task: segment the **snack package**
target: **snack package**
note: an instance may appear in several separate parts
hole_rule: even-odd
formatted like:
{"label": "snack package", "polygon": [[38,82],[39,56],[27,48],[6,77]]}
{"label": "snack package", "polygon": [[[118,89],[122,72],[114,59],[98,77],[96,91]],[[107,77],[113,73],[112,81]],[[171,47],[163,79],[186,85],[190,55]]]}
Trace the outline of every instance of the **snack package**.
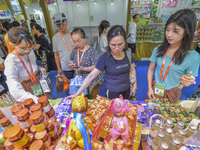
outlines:
{"label": "snack package", "polygon": [[[70,80],[70,84],[69,93],[71,95],[77,92],[78,90],[81,86],[84,80],[85,79],[81,76],[76,76],[76,77]],[[84,95],[87,95],[88,94],[87,89],[84,91]]]}

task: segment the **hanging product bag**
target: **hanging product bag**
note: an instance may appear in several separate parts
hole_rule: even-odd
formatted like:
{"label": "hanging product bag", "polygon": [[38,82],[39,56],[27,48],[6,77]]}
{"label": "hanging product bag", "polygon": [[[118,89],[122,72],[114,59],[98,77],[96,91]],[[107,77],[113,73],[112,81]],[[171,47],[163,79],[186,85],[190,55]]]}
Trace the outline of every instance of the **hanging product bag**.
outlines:
{"label": "hanging product bag", "polygon": [[63,75],[58,74],[56,77],[56,87],[57,93],[62,93],[63,92],[64,82],[62,76]]}

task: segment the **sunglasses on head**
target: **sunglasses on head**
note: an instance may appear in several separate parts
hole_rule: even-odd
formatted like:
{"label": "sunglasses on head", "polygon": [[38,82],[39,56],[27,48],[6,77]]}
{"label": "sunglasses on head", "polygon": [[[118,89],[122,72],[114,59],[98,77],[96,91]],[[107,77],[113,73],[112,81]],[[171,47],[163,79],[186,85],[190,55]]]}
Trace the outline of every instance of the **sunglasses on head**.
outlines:
{"label": "sunglasses on head", "polygon": [[56,25],[60,24],[64,24],[66,20],[67,19],[64,19],[60,20],[54,21]]}

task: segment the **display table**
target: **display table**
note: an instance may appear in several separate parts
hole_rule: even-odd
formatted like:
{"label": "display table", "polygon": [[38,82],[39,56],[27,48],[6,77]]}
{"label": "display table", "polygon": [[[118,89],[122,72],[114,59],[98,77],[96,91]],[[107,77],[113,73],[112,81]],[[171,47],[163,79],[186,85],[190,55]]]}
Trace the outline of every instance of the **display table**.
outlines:
{"label": "display table", "polygon": [[[141,60],[141,58],[150,58],[152,54],[154,48],[161,44],[161,40],[160,42],[152,43],[154,42],[148,42],[136,43],[136,52],[134,56],[134,59],[137,60]],[[196,48],[198,41],[197,41],[195,42],[194,43],[194,49]]]}

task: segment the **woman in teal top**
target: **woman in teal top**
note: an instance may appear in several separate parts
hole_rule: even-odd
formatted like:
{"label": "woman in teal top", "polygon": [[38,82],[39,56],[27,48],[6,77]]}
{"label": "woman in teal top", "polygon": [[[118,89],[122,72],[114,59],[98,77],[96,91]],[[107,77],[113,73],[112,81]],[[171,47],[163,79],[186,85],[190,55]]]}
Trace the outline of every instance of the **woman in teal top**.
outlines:
{"label": "woman in teal top", "polygon": [[[165,36],[164,40],[161,45],[155,48],[150,59],[150,63],[148,72],[147,76],[148,80],[148,88],[147,97],[151,99],[160,98],[168,98],[171,103],[175,103],[180,100],[181,94],[181,88],[178,88],[179,84],[183,84],[184,86],[188,86],[196,83],[194,76],[198,76],[199,63],[200,57],[198,53],[193,49],[193,40],[194,34],[196,27],[196,16],[192,10],[188,9],[183,9],[178,11],[171,16],[166,23],[165,28]],[[185,75],[192,71],[192,75],[193,76],[189,77]],[[156,67],[155,74],[155,80],[152,80],[155,67]]]}

